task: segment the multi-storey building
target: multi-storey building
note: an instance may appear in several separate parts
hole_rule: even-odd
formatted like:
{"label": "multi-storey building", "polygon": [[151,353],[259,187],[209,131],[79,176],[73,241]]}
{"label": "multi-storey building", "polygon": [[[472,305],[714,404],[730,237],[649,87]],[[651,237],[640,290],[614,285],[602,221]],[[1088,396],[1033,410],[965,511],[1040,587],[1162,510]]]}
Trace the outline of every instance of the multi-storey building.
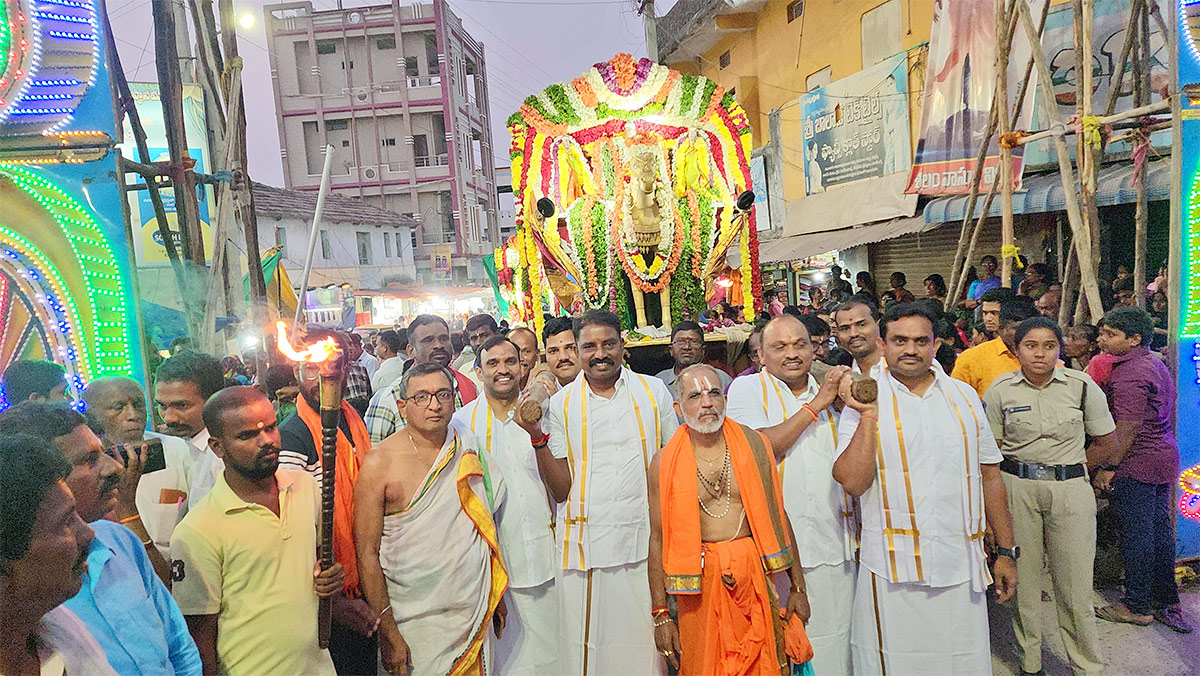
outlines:
{"label": "multi-storey building", "polygon": [[[483,45],[472,38],[444,0],[414,5],[392,0],[390,4],[334,10],[315,10],[309,1],[269,4],[264,10],[286,188],[311,191],[319,188],[326,144],[334,148],[330,187],[338,194],[357,197],[388,211],[411,216],[417,223],[412,243],[419,281],[427,283],[435,279],[431,258],[450,259],[449,284],[484,281],[481,256],[491,252],[498,237],[495,181]],[[443,271],[436,278],[447,281]]]}

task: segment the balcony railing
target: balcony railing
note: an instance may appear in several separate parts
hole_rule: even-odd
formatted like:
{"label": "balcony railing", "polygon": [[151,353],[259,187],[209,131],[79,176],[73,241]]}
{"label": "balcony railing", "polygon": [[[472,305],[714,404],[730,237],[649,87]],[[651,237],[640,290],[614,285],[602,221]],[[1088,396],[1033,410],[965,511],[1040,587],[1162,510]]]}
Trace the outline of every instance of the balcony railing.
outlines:
{"label": "balcony railing", "polygon": [[417,156],[414,161],[417,168],[439,166],[448,166],[448,154],[441,154],[433,156]]}
{"label": "balcony railing", "polygon": [[435,75],[431,76],[425,76],[417,77],[409,76],[407,79],[408,87],[411,88],[431,86],[439,86],[441,83],[441,79],[440,75]]}

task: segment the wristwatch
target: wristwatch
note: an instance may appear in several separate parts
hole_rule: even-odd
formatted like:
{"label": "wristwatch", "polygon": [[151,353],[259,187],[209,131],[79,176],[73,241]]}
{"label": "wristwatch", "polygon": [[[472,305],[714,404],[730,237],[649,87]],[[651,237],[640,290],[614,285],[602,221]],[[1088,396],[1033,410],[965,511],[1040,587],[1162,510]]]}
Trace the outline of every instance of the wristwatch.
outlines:
{"label": "wristwatch", "polygon": [[1010,558],[1015,561],[1019,559],[1021,551],[1020,545],[1015,545],[1010,549],[997,546],[994,550],[998,556],[1005,556]]}

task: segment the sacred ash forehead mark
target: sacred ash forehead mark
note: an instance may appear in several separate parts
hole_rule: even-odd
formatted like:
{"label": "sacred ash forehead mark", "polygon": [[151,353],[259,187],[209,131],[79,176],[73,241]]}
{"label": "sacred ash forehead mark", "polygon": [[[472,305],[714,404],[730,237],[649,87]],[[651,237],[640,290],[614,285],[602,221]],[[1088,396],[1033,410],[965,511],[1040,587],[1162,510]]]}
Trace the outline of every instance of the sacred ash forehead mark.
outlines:
{"label": "sacred ash forehead mark", "polygon": [[712,381],[710,374],[705,373],[705,374],[692,377],[692,387],[699,392],[708,392],[715,388],[715,386]]}

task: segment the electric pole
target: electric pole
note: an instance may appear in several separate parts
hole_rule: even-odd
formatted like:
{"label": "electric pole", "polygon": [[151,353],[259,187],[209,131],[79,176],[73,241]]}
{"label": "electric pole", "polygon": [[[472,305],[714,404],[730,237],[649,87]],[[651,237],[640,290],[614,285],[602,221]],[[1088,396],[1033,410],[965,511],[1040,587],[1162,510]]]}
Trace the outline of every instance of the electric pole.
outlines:
{"label": "electric pole", "polygon": [[659,63],[659,59],[656,22],[654,0],[640,0],[638,12],[642,15],[644,20],[647,51],[647,55],[650,60],[655,63]]}

